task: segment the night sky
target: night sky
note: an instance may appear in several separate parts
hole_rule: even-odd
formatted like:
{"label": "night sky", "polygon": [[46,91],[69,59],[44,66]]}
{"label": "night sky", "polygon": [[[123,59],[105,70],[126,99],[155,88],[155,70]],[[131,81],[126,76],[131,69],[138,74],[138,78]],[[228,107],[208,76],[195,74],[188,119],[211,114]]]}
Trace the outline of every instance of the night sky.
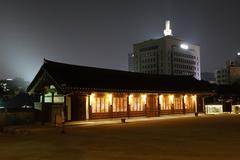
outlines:
{"label": "night sky", "polygon": [[0,79],[7,78],[22,77],[30,82],[39,69],[43,62],[44,57],[51,60],[82,65],[123,70],[127,70],[127,54],[132,52],[132,44],[153,38],[158,38],[163,36],[164,23],[166,19],[171,20],[173,34],[191,43],[200,45],[201,49],[201,67],[202,71],[208,71],[212,72],[216,69],[224,66],[226,60],[235,57],[236,53],[240,51],[240,0],[84,0],[41,0],[37,1],[33,0],[25,1],[27,0],[0,0]]}

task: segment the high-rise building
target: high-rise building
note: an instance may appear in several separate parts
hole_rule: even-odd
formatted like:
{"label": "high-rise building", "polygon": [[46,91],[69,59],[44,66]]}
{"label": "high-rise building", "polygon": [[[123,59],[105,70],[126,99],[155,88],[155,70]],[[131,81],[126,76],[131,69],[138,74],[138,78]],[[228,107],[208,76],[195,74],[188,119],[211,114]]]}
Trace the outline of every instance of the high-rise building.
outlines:
{"label": "high-rise building", "polygon": [[129,53],[128,56],[128,71],[133,72],[134,72],[134,54],[133,53]]}
{"label": "high-rise building", "polygon": [[229,60],[227,61],[226,62],[226,66],[224,68],[217,70],[216,70],[215,74],[216,78],[216,82],[217,84],[226,85],[235,83],[239,83],[240,79],[240,53],[238,53],[234,61]]}
{"label": "high-rise building", "polygon": [[143,42],[137,43],[133,45],[133,53],[129,55],[129,71],[131,71],[152,74],[157,74],[180,75],[193,75],[197,79],[201,80],[200,59],[200,47],[196,45],[191,44],[172,35],[172,31],[170,28],[170,21],[166,21],[166,26],[164,32],[164,37],[157,39],[151,39]]}

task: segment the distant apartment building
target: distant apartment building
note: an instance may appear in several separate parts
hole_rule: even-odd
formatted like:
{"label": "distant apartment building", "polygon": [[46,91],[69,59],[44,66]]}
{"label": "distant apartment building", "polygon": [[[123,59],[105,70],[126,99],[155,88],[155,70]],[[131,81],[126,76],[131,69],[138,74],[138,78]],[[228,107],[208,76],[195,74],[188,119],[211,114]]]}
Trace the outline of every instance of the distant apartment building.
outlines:
{"label": "distant apartment building", "polygon": [[193,75],[196,79],[201,80],[200,57],[200,47],[196,45],[189,43],[174,36],[172,36],[172,32],[170,28],[170,22],[166,20],[166,27],[164,31],[164,37],[157,39],[151,39],[143,42],[137,43],[133,45],[133,53],[128,55],[128,59],[129,71],[145,73],[152,74],[157,74],[178,75]]}
{"label": "distant apartment building", "polygon": [[216,71],[215,75],[216,79],[216,83],[218,84],[225,85],[236,83],[239,83],[240,79],[240,54],[239,54],[235,57],[237,58],[233,61],[228,61],[226,62],[226,66],[223,68]]}

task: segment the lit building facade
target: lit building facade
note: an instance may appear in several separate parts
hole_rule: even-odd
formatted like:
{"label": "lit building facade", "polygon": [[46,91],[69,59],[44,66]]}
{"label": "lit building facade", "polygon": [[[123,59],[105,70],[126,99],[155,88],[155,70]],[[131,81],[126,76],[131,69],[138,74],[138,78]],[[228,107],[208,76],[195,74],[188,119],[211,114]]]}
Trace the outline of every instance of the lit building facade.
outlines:
{"label": "lit building facade", "polygon": [[133,45],[133,52],[129,58],[129,68],[135,72],[138,72],[152,74],[157,74],[178,75],[193,75],[196,79],[201,80],[200,57],[200,47],[196,45],[191,44],[173,36],[171,31],[172,30],[168,31],[170,27],[170,22],[166,23],[166,28],[164,31],[165,36],[159,39],[153,39],[138,43]]}
{"label": "lit building facade", "polygon": [[212,93],[208,83],[196,80],[194,77],[190,76],[156,75],[150,75],[142,73],[137,73],[104,69],[71,65],[45,60],[44,64],[28,88],[28,92],[31,94],[41,94],[39,102],[35,102],[35,108],[41,110],[44,116],[44,121],[49,122],[55,122],[57,118],[63,116],[65,121],[71,121],[92,119],[109,118],[134,117],[139,116],[148,116],[146,117],[159,116],[165,114],[204,112],[204,97]]}

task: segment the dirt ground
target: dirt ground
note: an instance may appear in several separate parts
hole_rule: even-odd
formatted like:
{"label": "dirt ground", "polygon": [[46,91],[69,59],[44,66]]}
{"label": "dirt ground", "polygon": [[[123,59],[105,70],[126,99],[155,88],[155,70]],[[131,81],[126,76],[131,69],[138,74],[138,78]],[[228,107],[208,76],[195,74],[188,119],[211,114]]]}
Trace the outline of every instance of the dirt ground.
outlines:
{"label": "dirt ground", "polygon": [[173,119],[165,119],[152,121],[125,123],[127,124],[117,124],[94,126],[88,126],[68,127],[65,129],[66,133],[62,134],[59,128],[51,128],[32,132],[27,134],[10,134],[0,135],[0,160],[61,160],[65,159],[72,160],[123,160],[127,159],[138,160],[148,159],[153,160],[169,160],[173,159],[180,160],[227,160],[239,160],[240,148],[240,115],[223,115],[213,116],[209,116],[190,117]]}

